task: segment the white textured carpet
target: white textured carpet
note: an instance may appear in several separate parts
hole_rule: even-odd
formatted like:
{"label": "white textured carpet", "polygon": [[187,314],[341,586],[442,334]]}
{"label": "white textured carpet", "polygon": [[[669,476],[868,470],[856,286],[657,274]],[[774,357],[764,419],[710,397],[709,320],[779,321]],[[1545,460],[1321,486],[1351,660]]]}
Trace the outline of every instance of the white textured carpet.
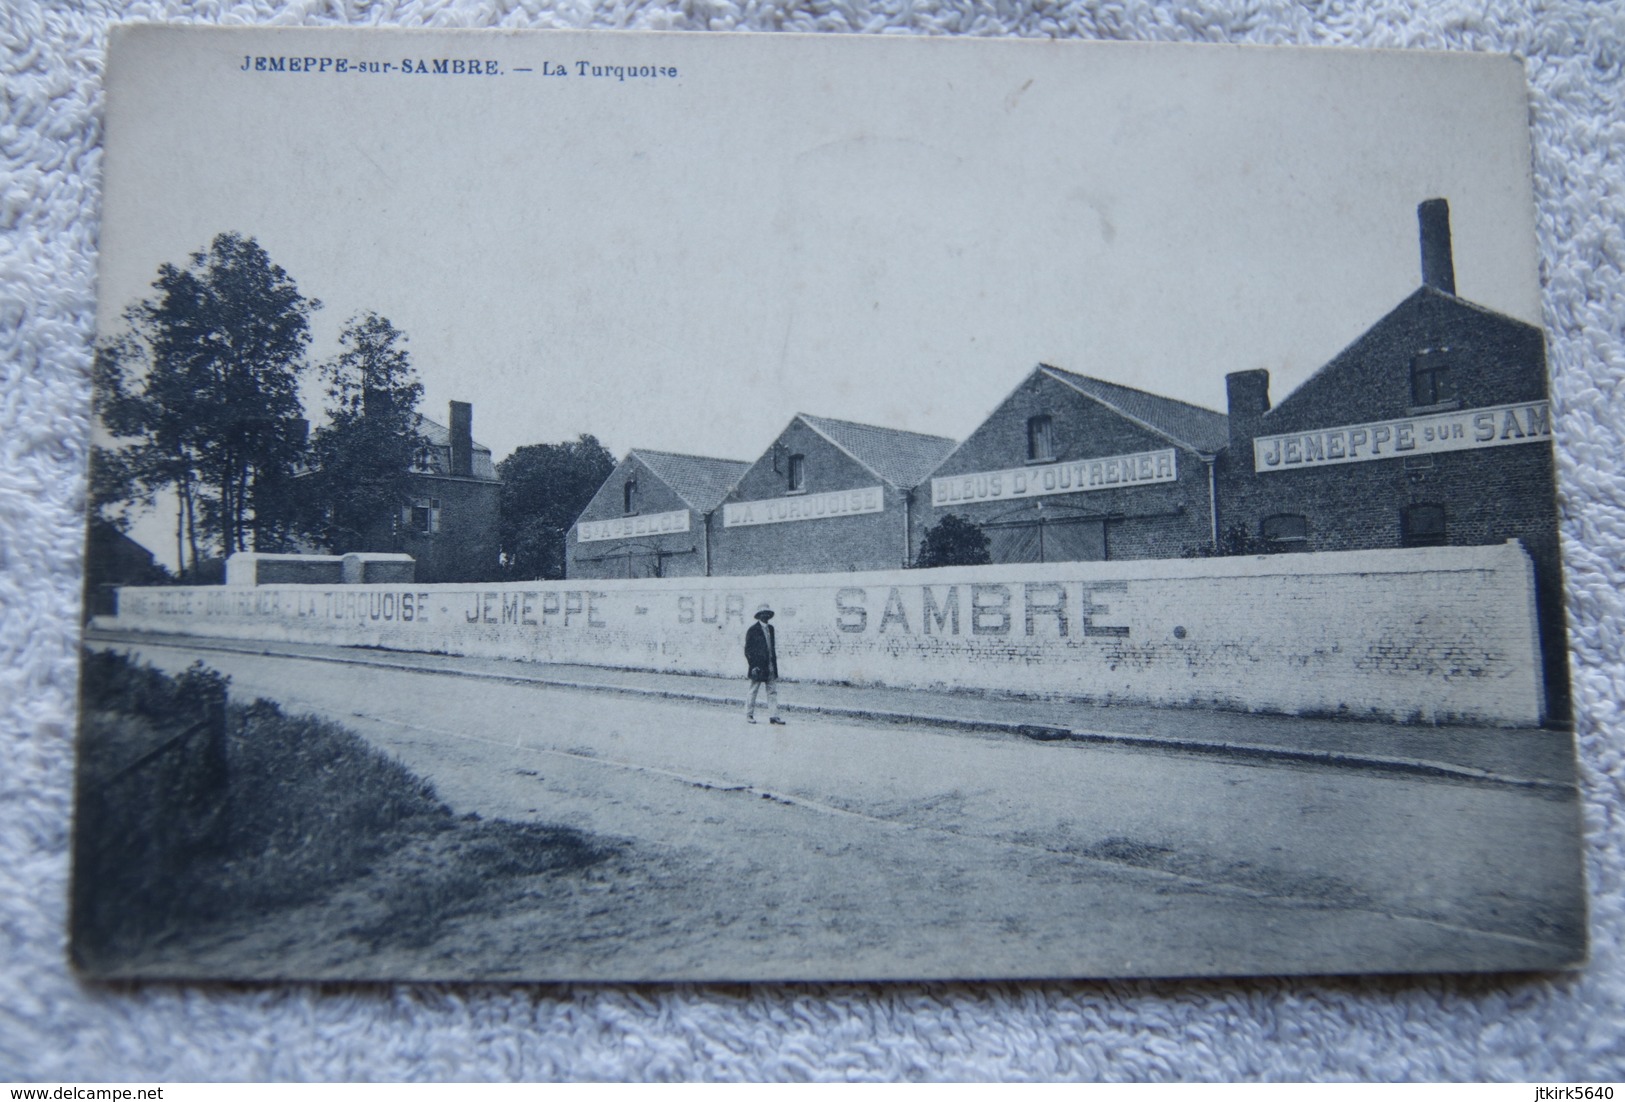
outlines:
{"label": "white textured carpet", "polygon": [[[1524,1079],[1550,1082],[1625,1078],[1625,806],[1621,746],[1621,535],[1625,533],[1625,416],[1615,400],[1625,381],[1625,6],[1616,3],[1201,0],[1088,4],[1058,0],[748,0],[460,0],[111,4],[3,0],[0,213],[0,920],[0,1079],[332,1079],[689,1078]],[[116,17],[242,23],[909,32],[1509,50],[1529,59],[1546,317],[1551,336],[1592,900],[1593,964],[1574,978],[1536,978],[721,988],[82,987],[64,966],[64,917],[87,396],[97,238],[101,52],[107,23]]]}

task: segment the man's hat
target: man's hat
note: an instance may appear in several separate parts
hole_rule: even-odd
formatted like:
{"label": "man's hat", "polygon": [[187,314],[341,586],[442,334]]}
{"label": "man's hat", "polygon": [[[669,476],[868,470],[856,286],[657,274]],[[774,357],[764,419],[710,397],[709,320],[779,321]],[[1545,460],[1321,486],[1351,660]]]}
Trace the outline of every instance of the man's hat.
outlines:
{"label": "man's hat", "polygon": [[755,615],[757,619],[771,618],[774,614],[769,604],[764,602],[758,606]]}

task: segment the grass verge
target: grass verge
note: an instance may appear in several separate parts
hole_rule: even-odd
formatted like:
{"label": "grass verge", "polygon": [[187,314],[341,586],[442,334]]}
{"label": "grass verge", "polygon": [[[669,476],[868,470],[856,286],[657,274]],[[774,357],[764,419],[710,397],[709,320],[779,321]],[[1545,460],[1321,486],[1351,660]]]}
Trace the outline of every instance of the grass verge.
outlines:
{"label": "grass verge", "polygon": [[371,894],[384,904],[359,931],[311,930],[311,937],[350,934],[372,945],[427,945],[451,920],[506,898],[516,878],[576,871],[603,860],[614,850],[566,827],[454,816],[426,781],[341,726],[305,715],[288,715],[264,699],[245,706],[228,703],[228,680],[200,663],[174,678],[109,651],[84,654],[70,949],[76,965],[89,974],[117,974],[126,963],[161,950],[183,956],[189,940],[231,924],[319,902],[341,887],[378,879]]}

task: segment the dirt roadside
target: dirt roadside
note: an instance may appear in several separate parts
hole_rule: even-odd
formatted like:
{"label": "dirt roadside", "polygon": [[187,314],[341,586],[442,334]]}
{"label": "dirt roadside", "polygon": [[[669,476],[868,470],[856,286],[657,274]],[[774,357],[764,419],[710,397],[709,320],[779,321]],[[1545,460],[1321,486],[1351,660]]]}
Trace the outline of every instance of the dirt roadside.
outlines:
{"label": "dirt roadside", "polygon": [[[799,722],[786,729],[746,728],[732,711],[519,686],[492,686],[397,672],[328,671],[250,656],[229,663],[237,692],[279,686],[288,705],[326,713],[407,762],[459,813],[575,827],[601,841],[609,856],[582,869],[451,889],[437,921],[413,929],[389,922],[387,901],[431,886],[452,855],[424,853],[382,869],[317,906],[180,946],[168,961],[143,961],[143,973],[283,978],[776,979],[1080,976],[1531,967],[1565,958],[1565,900],[1531,903],[1530,873],[1494,876],[1480,856],[1527,827],[1529,814],[1562,814],[1551,800],[1521,793],[1161,758],[1144,752],[1064,749],[1008,740]],[[477,731],[458,717],[481,715]]]}

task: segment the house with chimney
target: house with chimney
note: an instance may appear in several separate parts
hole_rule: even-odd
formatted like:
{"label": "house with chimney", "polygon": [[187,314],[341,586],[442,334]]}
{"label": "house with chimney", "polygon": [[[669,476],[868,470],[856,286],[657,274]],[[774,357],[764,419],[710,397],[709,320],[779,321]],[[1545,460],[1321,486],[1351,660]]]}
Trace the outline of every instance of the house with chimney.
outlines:
{"label": "house with chimney", "polygon": [[449,404],[449,425],[419,415],[419,430],[428,442],[412,466],[408,503],[402,506],[396,549],[414,557],[417,582],[457,582],[486,580],[496,575],[499,560],[498,519],[500,484],[490,448],[472,440],[472,404],[454,401]]}
{"label": "house with chimney", "polygon": [[566,577],[590,579],[707,576],[711,570],[711,519],[721,500],[750,467],[748,462],[635,448],[619,463],[582,512],[568,534],[566,544]]}
{"label": "house with chimney", "polygon": [[1040,363],[932,473],[916,494],[916,554],[925,529],[952,514],[976,523],[988,537],[990,554],[996,564],[1176,557],[1215,541],[1216,459],[1229,440],[1224,413]]}
{"label": "house with chimney", "polygon": [[956,445],[948,438],[798,413],[729,490],[711,521],[711,574],[724,575],[811,573],[889,569],[909,564],[917,541],[914,504],[917,487]]}
{"label": "house with chimney", "polygon": [[1227,375],[1228,445],[1217,469],[1220,527],[1261,551],[1311,552],[1520,542],[1533,558],[1549,715],[1566,716],[1568,679],[1546,355],[1541,329],[1460,298],[1456,293],[1447,202],[1434,198],[1420,205],[1421,285],[1285,398],[1272,402],[1267,371],[1250,370]]}

